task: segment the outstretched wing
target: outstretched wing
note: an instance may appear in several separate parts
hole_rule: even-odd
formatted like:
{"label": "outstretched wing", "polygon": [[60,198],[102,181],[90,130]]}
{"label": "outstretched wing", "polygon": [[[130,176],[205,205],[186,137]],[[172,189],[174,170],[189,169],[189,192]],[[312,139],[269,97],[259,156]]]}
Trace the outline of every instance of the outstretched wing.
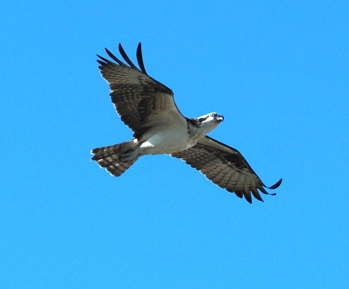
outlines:
{"label": "outstretched wing", "polygon": [[103,77],[110,85],[111,92],[110,96],[123,122],[131,128],[134,132],[134,137],[138,138],[151,126],[157,123],[161,123],[165,126],[167,121],[184,121],[184,118],[179,111],[174,101],[173,92],[167,87],[149,76],[146,71],[144,66],[140,42],[137,49],[137,59],[140,69],[136,67],[129,58],[119,43],[119,52],[127,64],[123,62],[106,49],[107,53],[116,63],[98,55],[101,60],[97,60],[100,65],[99,68]]}
{"label": "outstretched wing", "polygon": [[259,191],[265,194],[269,194],[264,188],[275,189],[281,184],[282,180],[281,178],[277,183],[270,187],[266,187],[241,154],[241,153],[236,150],[207,136],[198,141],[198,142],[194,147],[171,154],[174,157],[182,159],[188,164],[202,173],[210,180],[214,183],[230,192],[234,192],[237,196],[241,198],[244,196],[249,203],[252,203],[251,192],[257,200],[263,201],[259,193]]}

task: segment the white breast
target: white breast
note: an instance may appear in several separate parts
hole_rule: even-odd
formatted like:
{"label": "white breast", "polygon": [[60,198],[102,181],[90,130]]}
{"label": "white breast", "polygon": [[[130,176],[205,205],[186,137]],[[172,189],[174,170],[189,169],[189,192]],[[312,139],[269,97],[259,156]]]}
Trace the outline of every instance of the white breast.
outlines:
{"label": "white breast", "polygon": [[188,134],[186,122],[176,122],[170,126],[163,127],[159,126],[150,130],[144,136],[145,141],[140,146],[141,150],[141,154],[168,154],[189,148],[196,144],[196,140],[191,139]]}

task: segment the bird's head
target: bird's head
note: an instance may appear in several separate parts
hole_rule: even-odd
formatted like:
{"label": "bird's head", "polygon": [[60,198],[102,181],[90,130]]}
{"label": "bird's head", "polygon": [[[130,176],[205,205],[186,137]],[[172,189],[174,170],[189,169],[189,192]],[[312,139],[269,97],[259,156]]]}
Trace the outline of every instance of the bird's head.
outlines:
{"label": "bird's head", "polygon": [[210,132],[212,130],[216,128],[224,119],[224,117],[214,112],[199,117],[195,119],[195,120],[197,131],[200,135],[201,136],[203,136]]}

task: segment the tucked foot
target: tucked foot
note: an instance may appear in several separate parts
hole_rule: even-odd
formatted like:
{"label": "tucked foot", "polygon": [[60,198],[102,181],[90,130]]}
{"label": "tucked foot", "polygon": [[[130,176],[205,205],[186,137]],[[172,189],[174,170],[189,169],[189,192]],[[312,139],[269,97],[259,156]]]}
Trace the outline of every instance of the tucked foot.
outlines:
{"label": "tucked foot", "polygon": [[122,162],[131,162],[138,158],[138,153],[140,149],[138,148],[132,151],[127,151],[124,153],[120,155],[119,160]]}

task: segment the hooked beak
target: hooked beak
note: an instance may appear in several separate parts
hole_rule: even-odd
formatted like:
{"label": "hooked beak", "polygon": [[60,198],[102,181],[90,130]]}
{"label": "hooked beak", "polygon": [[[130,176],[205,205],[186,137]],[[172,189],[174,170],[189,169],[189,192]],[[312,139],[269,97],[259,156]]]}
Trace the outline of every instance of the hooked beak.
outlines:
{"label": "hooked beak", "polygon": [[224,117],[220,115],[219,114],[216,118],[218,121],[223,122],[224,121]]}

